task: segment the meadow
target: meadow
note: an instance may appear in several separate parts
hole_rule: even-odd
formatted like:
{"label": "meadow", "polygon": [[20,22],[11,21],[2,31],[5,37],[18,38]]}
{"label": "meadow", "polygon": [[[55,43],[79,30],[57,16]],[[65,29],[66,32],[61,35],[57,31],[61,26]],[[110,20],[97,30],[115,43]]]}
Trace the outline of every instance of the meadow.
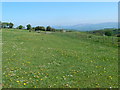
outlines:
{"label": "meadow", "polygon": [[2,78],[3,88],[118,88],[118,52],[117,37],[105,36],[97,36],[83,32],[64,32],[66,33],[57,32],[45,34],[44,32],[40,33],[32,32],[28,32],[27,30],[7,29],[3,29],[2,32],[3,43],[2,50]]}

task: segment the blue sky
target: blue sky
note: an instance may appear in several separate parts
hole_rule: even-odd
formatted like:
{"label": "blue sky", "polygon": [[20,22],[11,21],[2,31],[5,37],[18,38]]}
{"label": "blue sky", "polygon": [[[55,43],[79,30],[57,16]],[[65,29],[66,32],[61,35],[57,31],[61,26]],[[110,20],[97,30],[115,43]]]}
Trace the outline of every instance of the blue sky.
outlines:
{"label": "blue sky", "polygon": [[20,24],[25,25],[30,24],[34,26],[41,25],[45,25],[43,26],[50,25],[73,25],[85,23],[94,23],[111,22],[117,22],[118,18],[117,16],[118,14],[118,3],[116,2],[5,2],[3,3],[2,4],[2,21],[11,22],[15,23],[15,26],[20,25]]}

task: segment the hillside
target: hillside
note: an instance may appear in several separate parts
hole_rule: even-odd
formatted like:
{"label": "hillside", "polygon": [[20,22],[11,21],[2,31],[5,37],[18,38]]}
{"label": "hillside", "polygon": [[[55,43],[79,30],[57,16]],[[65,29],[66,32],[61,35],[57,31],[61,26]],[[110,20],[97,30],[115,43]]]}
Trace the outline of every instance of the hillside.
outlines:
{"label": "hillside", "polygon": [[100,88],[110,88],[110,87],[114,88],[118,88],[118,56],[117,41],[117,37],[111,37],[105,36],[104,38],[101,36],[97,36],[85,33],[86,32],[68,32],[62,33],[58,32],[45,34],[44,32],[40,33],[32,32],[28,32],[27,30],[23,30],[3,29],[3,61],[3,87],[6,88],[17,88],[15,87],[24,88]]}
{"label": "hillside", "polygon": [[97,30],[89,31],[87,32],[95,35],[99,35],[104,36],[102,35],[111,36],[117,36],[120,32],[120,30],[118,29],[99,29],[101,30]]}

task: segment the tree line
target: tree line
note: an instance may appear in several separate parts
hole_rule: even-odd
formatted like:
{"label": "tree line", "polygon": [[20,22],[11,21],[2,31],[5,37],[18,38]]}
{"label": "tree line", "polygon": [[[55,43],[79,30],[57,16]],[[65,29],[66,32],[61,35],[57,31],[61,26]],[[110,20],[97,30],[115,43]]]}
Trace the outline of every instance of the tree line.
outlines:
{"label": "tree line", "polygon": [[[26,28],[22,25],[17,26],[16,29],[26,29],[30,31],[32,30],[39,31],[55,31],[55,28],[53,28],[50,26],[45,27],[43,26],[39,26],[33,27],[29,24],[25,26],[27,27]],[[9,28],[7,29],[12,28],[14,28],[14,24],[10,22],[11,23],[5,22],[0,22],[0,28]]]}
{"label": "tree line", "polygon": [[0,22],[0,28],[13,28],[14,24],[10,22],[11,23],[4,22]]}

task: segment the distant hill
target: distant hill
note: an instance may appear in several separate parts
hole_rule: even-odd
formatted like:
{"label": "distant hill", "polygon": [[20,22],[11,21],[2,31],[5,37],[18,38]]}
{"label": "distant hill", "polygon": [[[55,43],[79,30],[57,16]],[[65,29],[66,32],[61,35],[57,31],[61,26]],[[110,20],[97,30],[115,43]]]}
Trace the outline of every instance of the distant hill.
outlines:
{"label": "distant hill", "polygon": [[89,33],[96,35],[101,35],[104,36],[102,35],[111,36],[117,36],[120,32],[120,30],[118,29],[103,29],[99,30],[87,31]]}
{"label": "distant hill", "polygon": [[53,26],[54,28],[59,29],[67,29],[74,30],[85,31],[98,30],[106,28],[118,28],[118,23],[116,22],[108,22],[106,23],[92,24],[79,24],[71,26]]}

